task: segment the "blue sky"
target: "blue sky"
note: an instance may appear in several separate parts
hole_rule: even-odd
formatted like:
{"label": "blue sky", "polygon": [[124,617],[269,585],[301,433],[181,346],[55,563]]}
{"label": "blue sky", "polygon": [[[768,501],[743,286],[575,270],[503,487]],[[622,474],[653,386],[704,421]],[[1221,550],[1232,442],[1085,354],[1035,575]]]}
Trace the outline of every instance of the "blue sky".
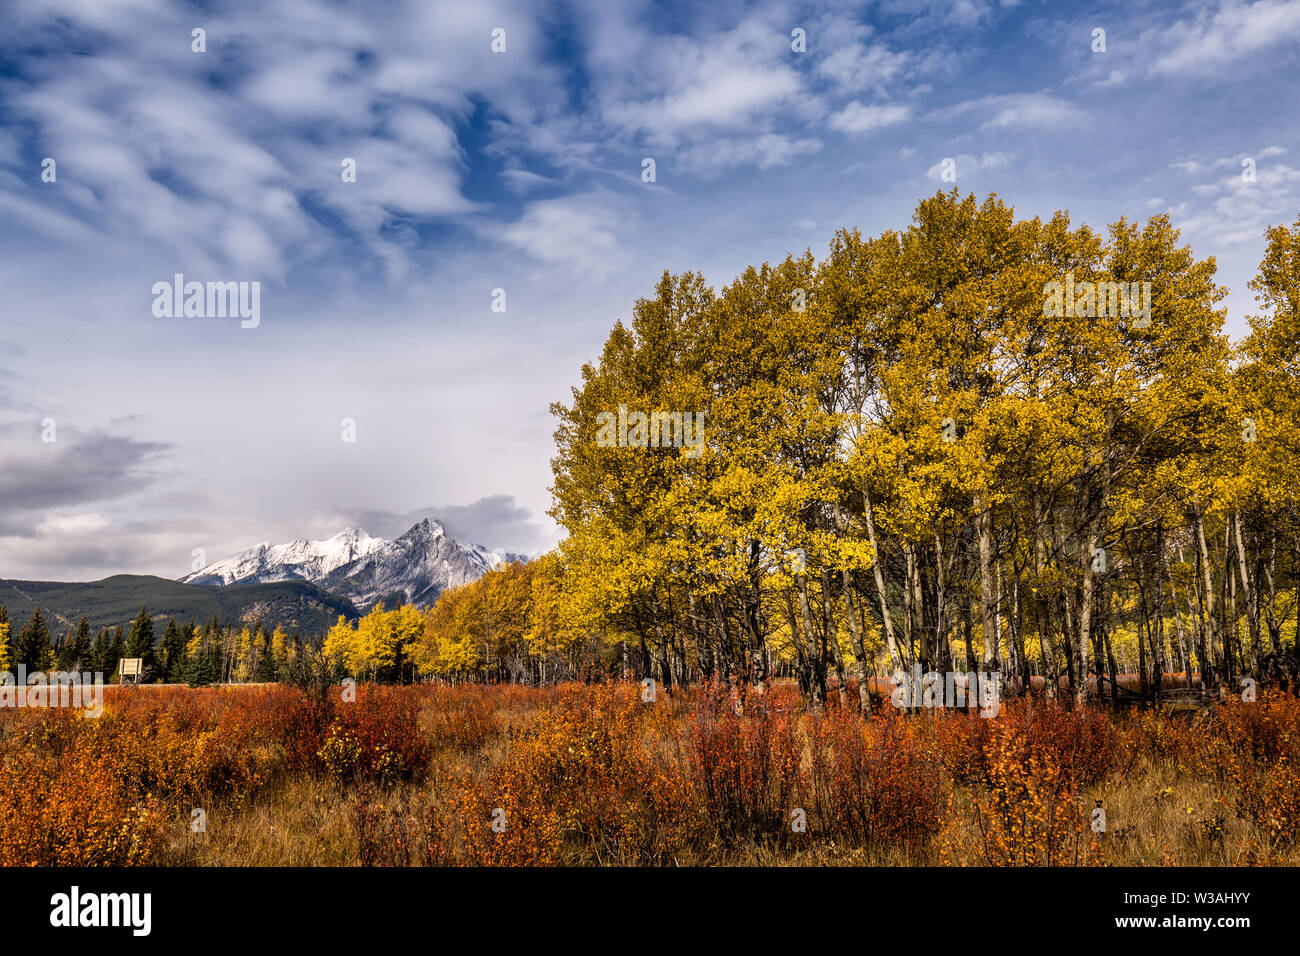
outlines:
{"label": "blue sky", "polygon": [[[939,189],[942,160],[953,158],[961,192],[998,193],[1024,217],[1064,210],[1092,226],[1168,212],[1199,256],[1216,256],[1234,336],[1243,332],[1265,228],[1300,215],[1300,2],[1058,4],[1022,2],[823,4],[764,3],[224,2],[10,0],[0,51],[0,577],[87,579],[121,571],[184,575],[198,547],[213,561],[262,540],[330,535],[349,522],[391,535],[415,512],[444,514],[453,533],[490,547],[537,553],[558,538],[546,513],[553,424],[548,411],[663,270],[698,269],[719,288],[747,265],[825,246],[838,227],[873,233],[906,226],[918,199]],[[261,281],[261,325],[245,330],[235,318],[155,318],[151,286],[180,272],[193,281]],[[341,419],[355,419],[357,442],[341,442]],[[357,182],[342,182],[343,159],[357,160]],[[495,288],[506,289],[506,312],[490,310]],[[656,182],[641,181],[644,158],[655,159]],[[206,31],[206,53],[192,51],[193,29]],[[44,158],[55,159],[57,180],[42,182]],[[505,53],[491,50],[494,29],[505,30]],[[1242,181],[1244,159],[1255,162],[1255,182]],[[806,51],[792,50],[793,30],[804,31]],[[56,441],[42,441],[46,419],[56,422]]]}

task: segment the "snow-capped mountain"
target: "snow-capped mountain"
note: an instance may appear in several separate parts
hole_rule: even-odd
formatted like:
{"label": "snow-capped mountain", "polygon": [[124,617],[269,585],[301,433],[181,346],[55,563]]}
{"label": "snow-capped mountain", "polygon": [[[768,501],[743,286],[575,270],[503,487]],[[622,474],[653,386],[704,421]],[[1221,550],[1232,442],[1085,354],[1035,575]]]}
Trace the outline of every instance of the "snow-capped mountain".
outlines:
{"label": "snow-capped mountain", "polygon": [[303,579],[348,599],[362,609],[381,599],[402,600],[422,606],[431,605],[442,591],[473,581],[501,563],[523,559],[518,555],[490,551],[478,545],[463,545],[448,537],[443,526],[433,518],[426,518],[393,541],[374,537],[359,529],[347,528],[325,541],[298,540],[284,545],[261,544],[233,558],[213,564],[181,579],[185,583],[213,586]]}
{"label": "snow-capped mountain", "polygon": [[232,558],[212,564],[180,580],[184,583],[207,585],[228,585],[234,583],[263,583],[288,580],[318,581],[333,571],[380,549],[389,543],[355,528],[346,528],[330,538],[320,541],[301,539],[280,546],[264,542]]}

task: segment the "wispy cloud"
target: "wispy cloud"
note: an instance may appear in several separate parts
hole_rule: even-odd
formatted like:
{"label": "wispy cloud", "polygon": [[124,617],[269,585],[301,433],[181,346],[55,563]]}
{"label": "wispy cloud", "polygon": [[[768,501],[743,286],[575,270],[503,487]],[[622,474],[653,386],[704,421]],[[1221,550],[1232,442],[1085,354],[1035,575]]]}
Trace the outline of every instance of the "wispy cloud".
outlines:
{"label": "wispy cloud", "polygon": [[1076,128],[1087,123],[1090,119],[1086,110],[1060,97],[1046,92],[1033,92],[992,95],[964,102],[957,105],[935,111],[930,118],[937,120],[949,120],[971,114],[977,116],[981,130],[996,130],[1010,128],[1052,130]]}
{"label": "wispy cloud", "polygon": [[1151,60],[1151,73],[1164,75],[1210,74],[1244,58],[1282,45],[1300,43],[1300,3],[1295,0],[1258,0],[1253,3],[1228,2],[1197,11],[1192,19],[1180,21],[1144,32],[1141,43],[1159,51]]}
{"label": "wispy cloud", "polygon": [[621,266],[625,255],[620,247],[616,234],[620,223],[612,208],[615,198],[602,192],[586,195],[530,202],[518,220],[505,226],[501,232],[501,238],[542,262],[567,265],[584,277],[599,279]]}
{"label": "wispy cloud", "polygon": [[851,134],[859,134],[907,121],[910,115],[910,109],[903,105],[874,105],[866,106],[854,101],[830,118],[829,125],[834,129]]}

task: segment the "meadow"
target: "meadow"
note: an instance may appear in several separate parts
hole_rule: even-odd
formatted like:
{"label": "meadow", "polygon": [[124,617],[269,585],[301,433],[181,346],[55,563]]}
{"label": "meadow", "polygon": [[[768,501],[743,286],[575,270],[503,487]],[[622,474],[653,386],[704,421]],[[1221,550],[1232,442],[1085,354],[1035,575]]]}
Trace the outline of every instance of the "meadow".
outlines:
{"label": "meadow", "polygon": [[762,696],[715,684],[659,693],[646,702],[640,684],[614,682],[537,688],[515,685],[360,685],[349,702],[336,686],[321,694],[289,686],[111,688],[99,719],[60,709],[0,711],[0,865],[34,865],[399,865],[1296,865],[1300,806],[1300,700],[1276,690],[1218,704],[1210,715],[1171,715],[1157,708],[1120,711],[1037,699],[1012,699],[991,719],[956,710],[907,714],[885,704],[864,717],[831,695],[823,708],[810,709],[791,683],[777,682]]}

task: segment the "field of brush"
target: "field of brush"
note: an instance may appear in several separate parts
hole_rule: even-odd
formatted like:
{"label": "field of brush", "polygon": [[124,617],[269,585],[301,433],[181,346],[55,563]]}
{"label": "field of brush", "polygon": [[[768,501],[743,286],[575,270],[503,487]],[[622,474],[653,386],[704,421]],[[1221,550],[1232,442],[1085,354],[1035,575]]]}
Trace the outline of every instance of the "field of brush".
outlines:
{"label": "field of brush", "polygon": [[905,714],[886,707],[867,716],[840,710],[836,694],[825,712],[810,712],[790,684],[741,701],[727,688],[701,686],[643,701],[639,684],[508,686],[360,686],[351,703],[335,688],[321,697],[292,687],[110,688],[101,718],[61,709],[0,711],[0,863],[7,865],[821,865],[1296,865],[1300,803],[1300,700],[1273,691],[1252,702],[1228,701],[1199,721],[1154,710],[1122,712],[1029,700],[1010,701],[992,720],[956,711]]}

